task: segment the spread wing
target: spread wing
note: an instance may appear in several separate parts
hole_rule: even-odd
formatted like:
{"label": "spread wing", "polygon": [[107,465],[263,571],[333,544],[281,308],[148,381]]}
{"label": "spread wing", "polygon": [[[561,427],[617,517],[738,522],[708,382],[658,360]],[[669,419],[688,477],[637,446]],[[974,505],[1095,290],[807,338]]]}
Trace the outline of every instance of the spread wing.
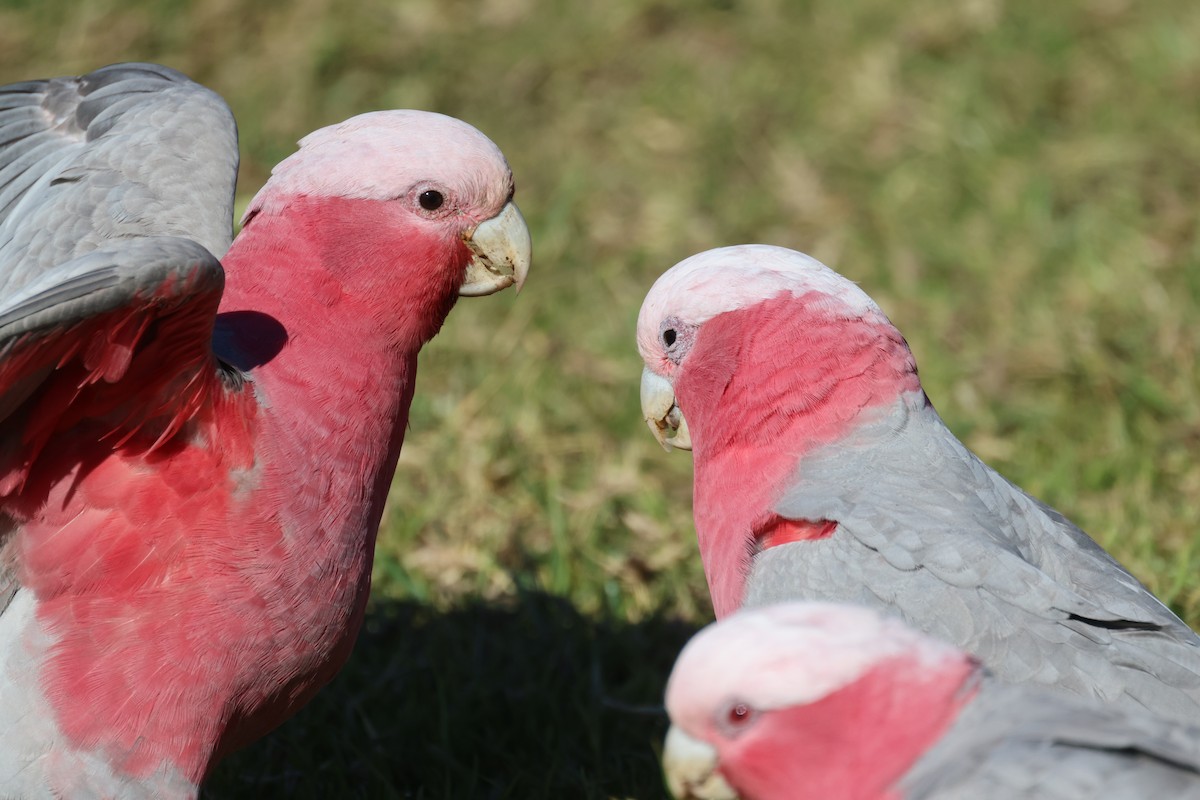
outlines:
{"label": "spread wing", "polygon": [[238,161],[236,127],[229,109],[220,97],[170,68],[149,64],[117,64],[78,77],[31,81],[0,87],[0,297],[8,297],[46,271],[117,239],[147,236],[173,236],[193,240],[220,258],[231,243],[233,198]]}
{"label": "spread wing", "polygon": [[151,64],[117,64],[80,77],[33,81],[0,87],[0,495],[19,494],[53,436],[68,430],[99,448],[119,447],[139,431],[152,434],[152,447],[166,441],[199,408],[218,375],[210,341],[224,278],[218,258],[230,246],[237,161],[236,126],[223,100],[174,70]]}
{"label": "spread wing", "polygon": [[212,330],[224,283],[224,273],[217,258],[195,242],[181,238],[147,237],[93,252],[54,267],[26,291],[0,304],[0,497],[20,491],[51,436],[85,424],[88,443],[112,449],[142,430],[153,432],[153,447],[169,439],[201,406],[216,377],[211,349]]}

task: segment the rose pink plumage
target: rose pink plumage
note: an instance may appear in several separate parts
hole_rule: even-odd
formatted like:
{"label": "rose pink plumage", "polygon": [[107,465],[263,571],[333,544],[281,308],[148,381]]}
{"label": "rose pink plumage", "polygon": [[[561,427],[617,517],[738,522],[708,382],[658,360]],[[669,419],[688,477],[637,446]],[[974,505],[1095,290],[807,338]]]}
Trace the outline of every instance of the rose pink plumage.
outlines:
{"label": "rose pink plumage", "polygon": [[0,502],[10,525],[3,540],[7,608],[0,617],[0,711],[11,721],[0,736],[0,794],[27,797],[190,797],[219,758],[268,731],[306,702],[345,662],[363,618],[376,533],[406,427],[419,347],[435,335],[460,294],[486,294],[522,280],[529,262],[528,234],[511,201],[512,175],[497,147],[467,123],[422,111],[384,111],[363,115],[307,136],[254,199],[227,254],[237,139],[229,112],[217,96],[162,66],[130,64],[105,68],[87,76],[0,87],[0,96],[23,117],[25,138],[7,138],[0,165],[41,155],[0,201],[0,253],[5,301],[0,304]]}

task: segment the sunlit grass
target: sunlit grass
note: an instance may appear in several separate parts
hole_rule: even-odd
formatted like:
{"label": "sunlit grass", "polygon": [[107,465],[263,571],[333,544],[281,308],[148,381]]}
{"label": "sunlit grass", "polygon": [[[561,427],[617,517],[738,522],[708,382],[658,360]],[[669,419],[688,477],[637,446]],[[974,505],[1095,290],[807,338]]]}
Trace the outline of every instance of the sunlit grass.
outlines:
{"label": "sunlit grass", "polygon": [[754,0],[570,3],[565,0],[192,1],[6,2],[0,9],[0,80],[72,73],[131,58],[165,61],[227,97],[241,125],[246,195],[308,130],[368,109],[411,106],[458,115],[486,131],[509,156],[535,240],[535,268],[524,293],[462,302],[423,358],[410,429],[378,548],[373,612],[349,668],[314,704],[279,732],[220,767],[211,796],[471,798],[662,797],[655,752],[664,723],[653,711],[676,649],[711,613],[691,533],[691,459],[659,451],[639,422],[633,325],[642,296],[658,273],[699,249],[751,240],[806,250],[863,284],[910,339],[929,395],[956,433],[1004,474],[1073,517],[1193,623],[1200,623],[1200,556],[1194,543],[1200,524],[1200,252],[1196,238],[1200,152],[1200,6],[1187,0],[1081,2]]}

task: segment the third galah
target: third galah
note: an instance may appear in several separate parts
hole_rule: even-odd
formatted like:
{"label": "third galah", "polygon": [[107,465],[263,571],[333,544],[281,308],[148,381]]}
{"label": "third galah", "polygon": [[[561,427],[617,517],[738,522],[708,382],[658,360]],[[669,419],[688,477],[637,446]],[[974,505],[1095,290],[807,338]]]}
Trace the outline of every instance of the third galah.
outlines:
{"label": "third galah", "polygon": [[913,625],[977,655],[1005,681],[1037,683],[1200,720],[1200,638],[1084,532],[985,465],[948,430],[924,392],[908,344],[872,299],[855,284],[805,254],[777,247],[752,245],[706,251],[674,266],[657,280],[641,308],[636,337],[644,363],[641,404],[651,429],[662,443],[694,450],[694,525],[718,619],[743,605],[791,599],[826,599],[892,608]]}
{"label": "third galah", "polygon": [[701,631],[685,646],[670,677],[665,700],[672,722],[662,759],[672,793],[683,800],[946,800],[1128,800],[1200,798],[1200,727],[1159,718],[1144,709],[1123,709],[1089,698],[1071,697],[1039,687],[1015,686],[996,681],[968,654],[865,608],[812,602],[794,602],[743,610]]}
{"label": "third galah", "polygon": [[439,329],[458,298],[520,285],[530,264],[530,235],[512,200],[513,176],[498,147],[469,124],[437,114],[407,110],[372,112],[312,133],[281,163],[247,208],[240,234],[230,246],[238,148],[233,116],[220,97],[172,70],[152,64],[122,64],[83,75],[0,87],[0,675],[0,798],[191,798],[219,758],[267,732],[309,700],[344,664],[364,617],[376,535],[406,428],[419,350]]}

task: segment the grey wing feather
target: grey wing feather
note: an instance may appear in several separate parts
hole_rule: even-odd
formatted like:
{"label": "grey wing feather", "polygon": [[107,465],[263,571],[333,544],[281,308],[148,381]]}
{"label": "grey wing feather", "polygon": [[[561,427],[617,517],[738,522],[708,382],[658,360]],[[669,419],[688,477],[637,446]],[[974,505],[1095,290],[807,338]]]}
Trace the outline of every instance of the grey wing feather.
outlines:
{"label": "grey wing feather", "polygon": [[167,236],[193,239],[219,258],[231,243],[233,198],[238,160],[236,125],[222,98],[171,69],[153,64],[116,64],[79,77],[24,82],[0,87],[0,295],[8,295],[37,278],[43,271],[122,237]]}
{"label": "grey wing feather", "polygon": [[907,800],[1009,800],[1016,797],[1037,800],[1087,800],[1098,797],[1126,800],[1149,798],[1200,798],[1200,728],[1160,719],[1142,709],[1127,709],[1033,689],[987,682],[939,742],[907,774],[898,789]]}
{"label": "grey wing feather", "polygon": [[[898,613],[911,624],[977,655],[1004,681],[1037,683],[1151,709],[1163,714],[1200,719],[1200,638],[1089,537],[1062,517],[1019,490],[978,460],[946,429],[932,409],[914,410],[899,404],[886,417],[861,429],[857,440],[805,456],[802,477],[775,506],[785,518],[837,520],[839,529],[829,539],[785,545],[757,554],[747,591],[748,605],[803,597],[863,603]],[[871,460],[867,469],[849,451]]]}
{"label": "grey wing feather", "polygon": [[69,326],[107,312],[132,305],[158,291],[167,283],[179,286],[174,302],[186,301],[188,297],[216,293],[217,299],[224,283],[224,273],[219,261],[202,246],[191,240],[167,237],[148,237],[114,244],[102,250],[96,250],[57,266],[0,303],[0,357],[21,335],[35,332],[44,336],[50,329]]}

